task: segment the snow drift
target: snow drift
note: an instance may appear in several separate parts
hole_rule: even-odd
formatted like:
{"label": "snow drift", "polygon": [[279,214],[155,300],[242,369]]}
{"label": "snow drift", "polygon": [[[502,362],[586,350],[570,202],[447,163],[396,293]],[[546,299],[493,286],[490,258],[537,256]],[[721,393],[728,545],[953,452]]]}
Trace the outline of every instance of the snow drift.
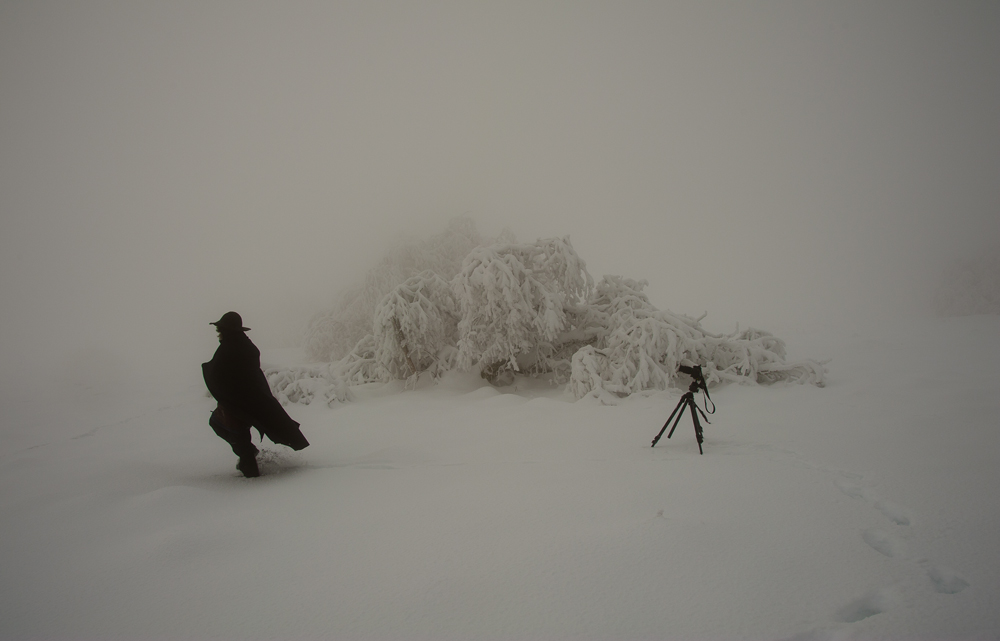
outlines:
{"label": "snow drift", "polygon": [[[518,376],[514,387],[495,388],[473,372],[447,371],[433,386],[423,379],[411,390],[398,380],[352,386],[355,402],[288,406],[313,445],[299,453],[266,443],[260,456],[261,478],[247,479],[233,468],[237,458],[206,424],[215,402],[206,396],[197,352],[149,354],[149,366],[104,389],[39,387],[0,405],[0,639],[799,639],[1000,639],[1000,515],[993,492],[1000,483],[999,317],[901,319],[882,326],[796,329],[796,340],[835,356],[826,387],[721,385],[712,392],[718,407],[700,457],[689,424],[653,449],[648,444],[677,400],[677,390],[634,394],[609,407],[537,378]],[[263,350],[263,362],[300,366],[300,354]]]}

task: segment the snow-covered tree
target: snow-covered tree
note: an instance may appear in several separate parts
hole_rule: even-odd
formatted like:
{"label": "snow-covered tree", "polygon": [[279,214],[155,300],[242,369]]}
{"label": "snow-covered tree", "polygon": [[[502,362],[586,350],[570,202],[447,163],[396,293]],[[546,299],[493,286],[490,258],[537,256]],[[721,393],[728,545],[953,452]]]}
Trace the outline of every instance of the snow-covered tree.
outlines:
{"label": "snow-covered tree", "polygon": [[636,392],[666,389],[674,384],[681,364],[700,364],[709,383],[730,382],[759,384],[793,380],[823,386],[824,363],[810,360],[787,362],[784,343],[770,333],[754,329],[724,335],[706,332],[700,319],[657,309],[643,291],[647,282],[607,275],[596,285],[567,238],[542,239],[532,243],[516,243],[509,236],[486,245],[470,219],[454,221],[445,232],[428,240],[399,246],[342,298],[338,310],[314,317],[306,345],[309,356],[337,361],[314,369],[268,373],[270,381],[284,402],[308,402],[321,392],[328,402],[344,399],[347,384],[409,378],[426,371],[436,376],[454,367],[477,371],[497,386],[512,383],[516,375],[541,376],[560,383],[567,382],[576,398],[595,397],[608,404]]}
{"label": "snow-covered tree", "polygon": [[385,296],[376,308],[373,325],[374,357],[377,366],[383,369],[389,378],[405,378],[423,371],[449,369],[452,364],[457,338],[458,310],[450,284],[432,271],[426,271],[408,279]]}
{"label": "snow-covered tree", "polygon": [[476,368],[489,380],[496,382],[508,380],[514,372],[538,373],[553,371],[565,344],[577,339],[575,321],[593,285],[592,279],[567,238],[541,240],[527,244],[505,243],[474,249],[466,258],[453,284],[460,311],[458,350],[458,365],[464,369]]}

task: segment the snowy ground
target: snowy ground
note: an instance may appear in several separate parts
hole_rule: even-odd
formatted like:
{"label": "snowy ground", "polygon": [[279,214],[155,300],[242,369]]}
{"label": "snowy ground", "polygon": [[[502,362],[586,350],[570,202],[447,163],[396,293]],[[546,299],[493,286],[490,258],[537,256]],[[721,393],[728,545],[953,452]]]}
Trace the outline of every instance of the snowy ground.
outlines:
{"label": "snowy ground", "polygon": [[[336,407],[290,406],[313,445],[299,454],[270,444],[261,455],[263,477],[245,480],[234,470],[235,458],[206,425],[213,401],[205,396],[198,364],[211,354],[177,354],[148,362],[158,373],[130,372],[126,383],[20,394],[3,399],[0,445],[0,637],[7,639],[290,639],[634,639],[1000,638],[1000,366],[1000,316],[914,320],[866,330],[776,332],[789,338],[794,357],[831,357],[829,386],[725,387],[712,391],[719,410],[706,428],[705,456],[700,456],[687,417],[670,440],[648,447],[680,392],[628,400],[616,408],[571,401],[561,391],[528,384],[497,390],[465,375],[404,391],[393,385],[356,388],[357,401]],[[265,360],[290,359],[289,353],[265,353]]]}

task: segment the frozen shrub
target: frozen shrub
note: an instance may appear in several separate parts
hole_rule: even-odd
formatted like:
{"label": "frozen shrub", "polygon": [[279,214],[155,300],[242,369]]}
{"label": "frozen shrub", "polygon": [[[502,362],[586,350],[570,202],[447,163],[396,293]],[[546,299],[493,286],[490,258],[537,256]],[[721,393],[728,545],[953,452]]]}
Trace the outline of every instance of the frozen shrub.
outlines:
{"label": "frozen shrub", "polygon": [[713,379],[745,383],[772,383],[783,381],[802,383],[809,383],[823,387],[826,370],[823,362],[808,359],[794,362],[785,362],[785,346],[783,341],[766,332],[752,328],[732,336],[710,337],[715,344],[711,352],[710,375]]}
{"label": "frozen shrub", "polygon": [[429,240],[400,247],[366,275],[365,281],[342,298],[340,311],[315,317],[307,345],[313,358],[346,354],[325,370],[275,373],[274,384],[288,401],[308,402],[321,391],[329,399],[334,381],[353,384],[411,378],[426,371],[435,377],[453,368],[473,369],[496,385],[510,384],[517,374],[548,377],[552,382],[567,383],[576,398],[595,397],[607,404],[639,391],[662,390],[674,384],[680,364],[701,364],[708,383],[733,382],[756,384],[793,381],[823,385],[825,364],[813,360],[787,362],[784,342],[767,332],[751,329],[726,336],[707,332],[696,318],[657,309],[643,291],[647,282],[607,275],[596,285],[567,238],[542,239],[532,243],[516,243],[509,238],[485,246],[468,219],[459,219],[444,233]]}
{"label": "frozen shrub", "polygon": [[706,348],[701,342],[704,335],[695,319],[656,310],[642,290],[647,282],[606,275],[597,286],[589,307],[589,322],[602,330],[595,344],[583,348],[574,355],[570,381],[571,389],[576,397],[595,396],[607,402],[611,396],[621,397],[646,389],[665,389],[673,379],[682,358],[703,362],[703,355],[697,350]]}
{"label": "frozen shrub", "polygon": [[369,382],[385,380],[386,372],[383,368],[379,368],[376,359],[376,345],[373,334],[368,334],[359,341],[347,356],[333,365],[345,380],[353,384],[361,384]]}
{"label": "frozen shrub", "polygon": [[311,367],[293,367],[287,368],[277,367],[268,368],[263,371],[274,395],[283,406],[292,403],[309,404],[319,397],[328,405],[353,400],[353,396],[347,383],[330,363]]}
{"label": "frozen shrub", "polygon": [[598,340],[580,349],[573,357],[570,387],[576,398],[594,397],[605,403],[643,390],[664,389],[671,384],[681,363],[702,364],[708,382],[731,381],[745,383],[772,383],[783,379],[823,385],[824,365],[813,360],[786,364],[784,343],[768,333],[751,329],[742,333],[726,336],[705,332],[698,319],[655,309],[642,291],[647,282],[606,275],[598,285],[589,307],[589,322],[597,325]]}
{"label": "frozen shrub", "polygon": [[385,296],[376,308],[373,329],[375,363],[380,368],[384,369],[389,378],[401,379],[434,368],[443,352],[447,355],[448,351],[457,342],[457,306],[449,283],[431,271],[426,271],[408,279]]}
{"label": "frozen shrub", "polygon": [[452,285],[461,311],[458,326],[458,365],[465,369],[475,368],[491,381],[498,382],[510,379],[513,372],[539,373],[553,371],[564,343],[575,338],[571,333],[576,328],[574,322],[592,287],[592,280],[567,238],[542,240],[524,244],[505,243],[474,249],[466,258]]}

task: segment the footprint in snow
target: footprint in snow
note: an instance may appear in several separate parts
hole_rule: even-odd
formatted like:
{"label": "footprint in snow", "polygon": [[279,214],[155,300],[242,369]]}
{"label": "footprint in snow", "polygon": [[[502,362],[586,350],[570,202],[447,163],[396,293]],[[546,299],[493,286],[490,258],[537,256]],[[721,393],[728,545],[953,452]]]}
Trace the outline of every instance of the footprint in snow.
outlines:
{"label": "footprint in snow", "polygon": [[852,498],[859,498],[873,505],[873,507],[889,520],[898,525],[908,526],[912,523],[907,509],[890,501],[879,498],[868,490],[854,483],[839,478],[834,483],[844,494]]}
{"label": "footprint in snow", "polygon": [[862,536],[865,542],[875,550],[888,557],[905,557],[905,548],[903,543],[895,537],[883,531],[874,528],[870,528],[863,531]]}
{"label": "footprint in snow", "polygon": [[891,521],[899,525],[906,526],[910,526],[910,518],[906,509],[894,503],[881,499],[877,499],[874,503],[875,509],[882,513],[887,518]]}
{"label": "footprint in snow", "polygon": [[[908,510],[902,506],[880,498],[856,484],[843,479],[837,479],[834,484],[847,496],[863,499],[893,523],[900,526],[909,526],[911,522]],[[935,564],[928,560],[924,560],[919,563],[925,570],[936,591],[943,594],[957,594],[970,585],[964,578],[949,568]],[[905,558],[905,546],[899,539],[877,528],[870,528],[862,532],[863,540],[872,548],[890,558]]]}
{"label": "footprint in snow", "polygon": [[877,589],[846,605],[837,612],[837,619],[846,623],[854,623],[889,610],[899,602],[899,596],[895,588],[891,587]]}
{"label": "footprint in snow", "polygon": [[[844,624],[851,624],[888,611],[900,603],[901,599],[895,586],[873,590],[837,610],[834,623],[789,637],[786,641],[831,641],[852,638],[850,627],[840,627]],[[862,478],[858,475],[843,473],[833,483],[848,497],[864,500],[894,525],[906,527],[911,525],[910,513],[905,507],[883,499],[853,481]],[[964,578],[949,568],[922,559],[918,564],[923,567],[937,592],[945,594],[957,594],[970,585]],[[862,538],[871,548],[890,558],[904,559],[908,556],[904,542],[892,534],[877,528],[869,528],[862,531]]]}
{"label": "footprint in snow", "polygon": [[927,572],[928,577],[930,578],[936,591],[943,594],[956,594],[967,588],[970,584],[958,574],[949,568],[925,561],[923,564]]}
{"label": "footprint in snow", "polygon": [[842,479],[838,479],[834,481],[835,486],[839,489],[846,495],[852,498],[859,498],[870,501],[872,497],[868,491],[856,484]]}

